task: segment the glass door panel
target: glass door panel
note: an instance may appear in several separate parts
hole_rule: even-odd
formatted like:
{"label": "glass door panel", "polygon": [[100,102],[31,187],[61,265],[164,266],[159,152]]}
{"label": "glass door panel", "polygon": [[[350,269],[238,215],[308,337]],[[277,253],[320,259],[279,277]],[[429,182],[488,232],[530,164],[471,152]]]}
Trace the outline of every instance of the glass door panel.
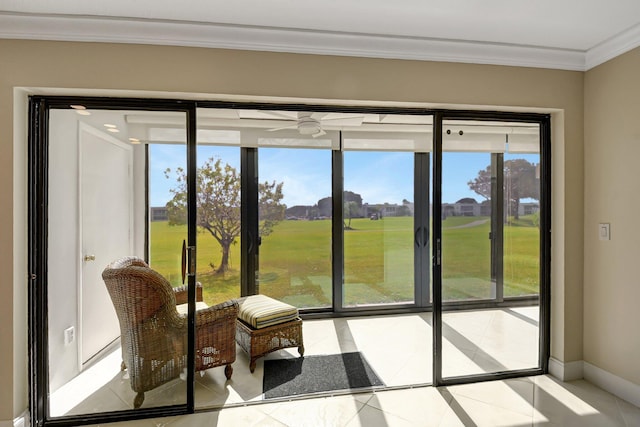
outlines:
{"label": "glass door panel", "polygon": [[[469,376],[539,367],[540,259],[539,209],[540,191],[540,133],[538,124],[449,120],[443,123],[442,154],[442,278],[442,374],[444,378]],[[521,297],[515,306],[508,303],[516,296]],[[474,308],[474,302],[483,302],[482,308]]]}
{"label": "glass door panel", "polygon": [[[414,152],[402,152],[357,150],[344,152],[344,195],[343,218],[344,254],[343,307],[353,307],[401,303],[412,304],[415,300],[414,251]],[[344,140],[345,150],[364,148],[363,140]]]}
{"label": "glass door panel", "polygon": [[532,142],[516,140],[512,137],[509,143],[509,150],[504,156],[504,200],[505,210],[504,243],[504,297],[538,297],[540,293],[540,158],[539,148]]}
{"label": "glass door panel", "polygon": [[241,131],[224,122],[232,110],[198,108],[197,113],[195,179],[196,235],[196,323],[195,340],[196,346],[194,395],[196,409],[207,407],[222,407],[229,400],[229,379],[237,379],[238,375],[233,375],[234,359],[236,354],[235,331],[236,315],[230,301],[240,297],[241,257],[241,176],[240,153],[243,135]]}
{"label": "glass door panel", "polygon": [[175,287],[186,284],[186,276],[182,276],[182,249],[187,240],[186,181],[186,144],[162,143],[155,141],[148,144],[148,165],[149,223],[149,240],[148,251],[149,263]]}
{"label": "glass door panel", "polygon": [[[199,284],[198,297],[202,296],[202,301],[210,306],[240,296],[240,244],[240,132],[211,126],[211,110],[199,109],[197,113],[198,119],[195,178],[196,182],[197,235],[196,272]],[[176,145],[166,141],[161,144],[150,145],[150,173],[156,174],[158,190],[168,194],[168,200],[159,202],[160,208],[153,207],[153,201],[156,196],[154,189],[154,176],[151,177],[150,196],[152,203],[152,219],[154,209],[164,209],[167,213],[166,221],[161,224],[151,223],[151,234],[150,257],[152,261],[165,256],[162,251],[164,243],[159,238],[172,238],[172,256],[182,257],[181,251],[175,252],[174,247],[181,248],[184,237],[178,234],[180,230],[186,231],[186,203],[187,169],[180,157],[175,155]],[[170,230],[158,236],[158,240],[153,238],[153,230],[163,228]],[[176,272],[175,281],[182,281],[181,272]]]}
{"label": "glass door panel", "polygon": [[[89,109],[76,105],[69,109],[52,109],[49,116],[48,213],[48,382],[49,410],[47,416],[52,418],[183,404],[186,411],[187,385],[180,378],[187,366],[187,339],[186,318],[178,316],[172,288],[181,285],[181,245],[187,234],[183,216],[174,227],[167,222],[167,204],[173,196],[163,174],[164,167],[186,167],[186,114],[181,112],[135,111]],[[155,147],[158,142],[163,144],[150,152],[150,170],[147,176],[146,145]],[[152,193],[149,210],[146,204],[146,182]],[[150,241],[149,258],[146,252],[146,239]]]}
{"label": "glass door panel", "polygon": [[198,216],[197,252],[197,281],[202,285],[203,299],[209,306],[240,297],[240,230],[241,226],[240,209],[241,190],[240,185],[240,147],[205,144],[199,138],[197,149],[196,192]]}
{"label": "glass door panel", "polygon": [[259,139],[258,164],[258,216],[260,240],[259,255],[258,292],[300,308],[328,308],[332,306],[333,296],[332,290],[331,237],[332,202],[331,151],[333,140],[337,140],[337,134],[330,132],[316,138],[302,136],[296,131],[265,132]]}
{"label": "glass door panel", "polygon": [[491,237],[492,213],[490,197],[486,198],[471,189],[472,174],[479,170],[483,171],[482,189],[475,185],[481,191],[490,194],[492,181],[496,181],[491,172],[491,153],[447,152],[447,140],[445,136],[442,159],[443,178],[442,203],[442,253],[443,265],[442,288],[443,302],[485,299],[495,298],[495,281],[492,274]]}

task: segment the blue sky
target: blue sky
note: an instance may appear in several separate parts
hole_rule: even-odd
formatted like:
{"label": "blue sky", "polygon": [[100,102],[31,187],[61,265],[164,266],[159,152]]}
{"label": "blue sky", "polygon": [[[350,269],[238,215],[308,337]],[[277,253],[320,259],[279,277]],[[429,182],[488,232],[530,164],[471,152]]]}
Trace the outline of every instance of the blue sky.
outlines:
{"label": "blue sky", "polygon": [[[301,205],[313,205],[321,198],[331,195],[331,150],[260,148],[259,153],[259,180],[283,182],[284,203],[288,206]],[[404,198],[413,202],[413,179],[414,157],[412,152],[358,152],[344,152],[344,175],[345,189],[360,194],[364,202],[372,204],[383,203],[400,204]],[[479,170],[486,168],[490,161],[490,153],[443,153],[443,202],[451,203],[465,197],[472,197],[479,201],[483,198],[470,190],[467,182],[475,177]],[[165,178],[164,170],[186,165],[186,146],[157,144],[150,147],[150,206],[164,206],[171,197],[170,189],[176,186],[174,173],[170,179]],[[214,155],[240,170],[240,149],[235,147],[198,146],[198,165]],[[525,158],[531,162],[539,162],[539,155],[518,155],[517,158]]]}

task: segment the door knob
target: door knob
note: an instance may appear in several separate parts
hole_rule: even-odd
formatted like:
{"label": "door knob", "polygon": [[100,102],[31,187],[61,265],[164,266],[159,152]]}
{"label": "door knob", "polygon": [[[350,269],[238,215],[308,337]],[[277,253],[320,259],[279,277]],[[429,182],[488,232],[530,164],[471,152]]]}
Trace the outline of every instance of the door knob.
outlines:
{"label": "door knob", "polygon": [[83,261],[95,261],[95,255],[85,255],[83,259],[85,260]]}

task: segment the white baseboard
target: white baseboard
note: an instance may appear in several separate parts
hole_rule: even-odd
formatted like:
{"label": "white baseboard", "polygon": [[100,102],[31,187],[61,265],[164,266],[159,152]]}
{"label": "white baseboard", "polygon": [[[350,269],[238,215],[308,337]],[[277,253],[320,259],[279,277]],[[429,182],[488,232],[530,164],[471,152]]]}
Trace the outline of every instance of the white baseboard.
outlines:
{"label": "white baseboard", "polygon": [[29,424],[29,415],[28,411],[26,411],[12,421],[10,420],[0,420],[0,427],[27,427]]}
{"label": "white baseboard", "polygon": [[19,417],[13,420],[13,427],[27,427],[29,424],[28,419],[28,415],[26,414],[24,414]]}
{"label": "white baseboard", "polygon": [[562,362],[552,357],[549,360],[549,373],[554,377],[562,381],[570,381],[584,378],[583,377],[583,361]]}
{"label": "white baseboard", "polygon": [[631,382],[593,365],[587,362],[583,362],[584,379],[601,388],[615,395],[620,398],[629,402],[636,406],[640,407],[640,385]]}
{"label": "white baseboard", "polygon": [[584,361],[576,361],[565,363],[553,358],[549,358],[549,373],[554,377],[562,381],[570,381],[580,379],[584,379],[610,393],[635,405],[640,407],[640,385],[636,384],[624,379]]}

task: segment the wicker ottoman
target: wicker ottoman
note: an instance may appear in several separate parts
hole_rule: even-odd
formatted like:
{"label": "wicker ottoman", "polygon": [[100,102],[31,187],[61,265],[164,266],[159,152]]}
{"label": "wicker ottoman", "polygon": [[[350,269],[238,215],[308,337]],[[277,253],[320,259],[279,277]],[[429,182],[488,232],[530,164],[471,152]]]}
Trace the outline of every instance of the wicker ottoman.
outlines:
{"label": "wicker ottoman", "polygon": [[236,340],[240,347],[250,356],[250,372],[254,372],[257,359],[271,352],[285,348],[298,347],[299,356],[304,356],[304,349],[302,333],[302,321],[298,316],[298,312],[296,308],[263,295],[255,295],[239,299],[238,321],[236,323]]}

